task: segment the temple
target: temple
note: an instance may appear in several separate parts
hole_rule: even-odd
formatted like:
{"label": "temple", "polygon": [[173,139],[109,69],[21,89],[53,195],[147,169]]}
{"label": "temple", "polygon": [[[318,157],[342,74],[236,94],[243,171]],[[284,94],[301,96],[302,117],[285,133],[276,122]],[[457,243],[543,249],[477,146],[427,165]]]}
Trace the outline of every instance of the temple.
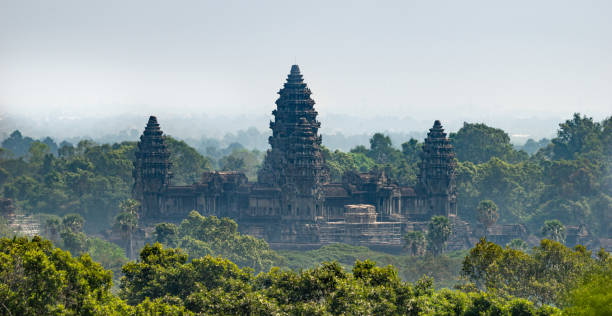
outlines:
{"label": "temple", "polygon": [[[467,226],[457,218],[455,179],[455,161],[453,148],[439,121],[435,121],[426,138],[422,151],[417,185],[413,187],[400,185],[388,178],[384,170],[373,170],[367,173],[347,172],[339,183],[331,182],[321,149],[322,138],[318,131],[320,127],[310,90],[304,81],[298,65],[293,65],[286,82],[280,90],[270,127],[273,132],[269,139],[270,148],[267,152],[256,182],[249,182],[244,174],[239,172],[205,172],[198,182],[187,186],[172,186],[169,158],[171,154],[164,143],[164,137],[156,118],[151,116],[139,143],[134,164],[134,198],[141,202],[140,220],[147,225],[159,222],[179,222],[193,209],[203,214],[231,218],[237,221],[242,232],[263,238],[274,248],[313,248],[330,243],[340,242],[377,248],[398,249],[401,245],[401,237],[406,231],[423,229],[434,214],[448,216],[456,227]],[[454,233],[463,234],[461,228]],[[457,240],[462,240],[462,236],[455,236]]]}

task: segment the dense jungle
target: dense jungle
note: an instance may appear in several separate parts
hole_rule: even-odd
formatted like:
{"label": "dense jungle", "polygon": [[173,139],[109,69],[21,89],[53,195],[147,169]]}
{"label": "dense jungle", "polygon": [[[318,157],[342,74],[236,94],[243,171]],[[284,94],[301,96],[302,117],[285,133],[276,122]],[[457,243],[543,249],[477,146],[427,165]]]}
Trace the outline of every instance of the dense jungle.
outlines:
{"label": "dense jungle", "polygon": [[[568,314],[603,315],[612,312],[612,259],[605,249],[612,236],[612,118],[597,122],[578,113],[560,124],[554,139],[529,140],[521,146],[513,145],[505,131],[479,123],[466,123],[450,136],[457,158],[458,215],[475,225],[486,226],[495,223],[519,223],[525,225],[530,238],[500,245],[487,241],[486,234],[471,249],[449,252],[444,250],[451,228],[445,218],[432,218],[427,233],[406,234],[403,253],[384,253],[357,246],[334,244],[310,251],[274,250],[263,240],[242,233],[234,220],[201,215],[194,211],[179,224],[157,223],[144,248],[135,250],[131,243],[116,244],[108,240],[111,232],[119,232],[124,240],[130,240],[138,228],[138,204],[131,196],[135,142],[100,144],[84,139],[75,144],[65,141],[58,143],[50,137],[34,139],[15,131],[2,141],[0,152],[0,196],[2,203],[0,266],[0,310],[7,315],[167,314],[336,315],[547,315]],[[325,161],[333,179],[340,179],[346,171],[364,172],[383,167],[397,184],[415,184],[421,143],[414,138],[395,145],[385,133],[373,133],[367,145],[359,145],[346,152],[324,148]],[[171,155],[174,184],[192,184],[201,172],[213,170],[240,170],[254,181],[265,153],[236,143],[224,148],[197,149],[176,137],[165,136]],[[589,233],[584,245],[566,245],[566,226],[581,226]],[[35,238],[17,224],[25,218],[38,226]]]}

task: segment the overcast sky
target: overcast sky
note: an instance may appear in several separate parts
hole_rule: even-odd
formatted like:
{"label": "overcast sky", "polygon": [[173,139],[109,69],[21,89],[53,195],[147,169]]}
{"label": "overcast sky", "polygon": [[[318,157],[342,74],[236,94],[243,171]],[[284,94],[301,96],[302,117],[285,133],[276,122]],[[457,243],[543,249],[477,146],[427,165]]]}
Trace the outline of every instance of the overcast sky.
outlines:
{"label": "overcast sky", "polygon": [[503,116],[534,117],[568,117],[576,110],[599,119],[612,114],[612,1],[258,1],[160,1],[144,0],[120,1],[0,0],[0,113],[12,114],[89,116],[123,113],[159,114],[171,112],[189,114],[229,115],[269,113],[292,64],[297,61],[313,93],[317,108],[321,114],[382,115],[434,118]]}

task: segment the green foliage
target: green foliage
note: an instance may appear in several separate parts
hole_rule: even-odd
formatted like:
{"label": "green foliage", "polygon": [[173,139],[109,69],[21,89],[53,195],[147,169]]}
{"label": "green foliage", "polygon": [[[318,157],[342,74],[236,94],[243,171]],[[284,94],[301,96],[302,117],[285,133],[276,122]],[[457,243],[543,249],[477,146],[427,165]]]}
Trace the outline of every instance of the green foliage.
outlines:
{"label": "green foliage", "polygon": [[133,234],[138,224],[138,220],[136,214],[128,212],[121,212],[116,216],[114,225],[117,230],[121,233],[123,237],[129,239],[128,245],[126,251],[129,258],[134,258],[133,251]]}
{"label": "green foliage", "polygon": [[541,229],[541,232],[544,237],[557,242],[564,243],[565,239],[565,226],[558,220],[550,220],[546,221]]}
{"label": "green foliage", "polygon": [[[37,237],[30,241],[26,238],[14,239],[0,239],[0,301],[3,312],[12,315],[201,315],[424,315],[559,315],[560,311],[553,307],[535,304],[525,299],[476,291],[434,290],[432,278],[422,278],[413,284],[402,281],[394,266],[379,267],[371,260],[356,261],[348,273],[338,262],[329,262],[298,272],[274,268],[255,277],[249,269],[241,269],[229,260],[208,256],[191,260],[180,249],[164,248],[158,243],[144,246],[140,254],[140,260],[124,265],[120,288],[120,298],[112,295],[110,289],[112,285],[111,274],[85,255],[74,259],[66,252],[52,247],[51,243]],[[578,310],[585,301],[576,299],[572,295],[586,293],[580,288],[567,297],[568,311]],[[600,252],[597,273],[610,273],[604,267],[610,255]],[[597,280],[596,274],[592,274],[580,284],[593,287],[591,280]],[[606,296],[595,291],[596,302],[605,302]],[[594,305],[597,311],[606,311],[600,305]],[[611,283],[599,282],[605,289]]]}
{"label": "green foliage", "polygon": [[533,155],[541,149],[544,148],[550,144],[550,139],[544,138],[543,138],[538,141],[533,140],[535,139],[529,138],[524,145],[520,146],[519,148],[524,151],[528,153],[529,155]]}
{"label": "green foliage", "polygon": [[198,298],[193,296],[195,292],[203,290],[207,293],[217,289],[227,292],[243,289],[248,290],[248,283],[253,277],[249,269],[242,270],[233,263],[225,259],[208,256],[201,258],[196,258],[187,263],[187,255],[178,249],[165,249],[158,243],[153,245],[147,245],[141,250],[139,262],[130,262],[123,267],[123,276],[121,282],[121,296],[131,304],[136,304],[148,298],[152,299],[163,298],[175,298],[180,301],[189,299],[190,304],[197,306]]}
{"label": "green foliage", "polygon": [[154,242],[157,242],[166,245],[170,247],[176,247],[178,239],[178,228],[175,224],[169,223],[160,223],[155,226],[154,237]]}
{"label": "green foliage", "polygon": [[366,247],[343,244],[330,244],[315,250],[305,251],[278,251],[285,259],[285,266],[296,271],[313,268],[324,262],[338,262],[344,269],[350,269],[356,261],[372,260],[382,265],[392,265],[398,268],[398,273],[403,280],[411,282],[415,282],[425,275],[435,278],[436,287],[453,287],[459,280],[460,273],[464,252],[458,253],[443,254],[436,257],[427,255],[422,257],[418,257],[410,255],[394,255],[370,250]]}
{"label": "green foliage", "polygon": [[569,292],[563,303],[567,308],[563,311],[570,315],[608,315],[612,314],[612,260],[610,260],[610,254],[602,251],[598,254],[599,264],[594,270],[589,272],[580,280],[578,285]]}
{"label": "green foliage", "polygon": [[237,171],[245,173],[245,174],[250,181],[255,181],[257,177],[257,172],[261,165],[265,154],[256,150],[250,151],[242,148],[240,149],[234,149],[229,155],[222,157],[219,161],[220,169],[224,171]]}
{"label": "green foliage", "polygon": [[70,213],[77,213],[85,218],[89,229],[97,230],[108,226],[114,216],[113,210],[118,203],[128,197],[132,183],[132,166],[134,143],[125,143],[110,145],[96,145],[87,141],[80,141],[77,147],[65,146],[59,152],[64,155],[57,157],[48,153],[47,145],[39,142],[32,143],[27,160],[20,158],[0,159],[0,167],[9,172],[9,176],[2,189],[4,196],[16,200],[17,207],[27,213],[46,213],[62,215]]}
{"label": "green foliage", "polygon": [[[569,249],[551,241],[544,241],[528,255],[523,241],[513,241],[504,248],[478,244],[466,259],[463,273],[488,294],[432,290],[432,280],[424,279],[413,286],[383,278],[376,287],[371,282],[379,272],[367,258],[398,267],[396,275],[413,282],[425,273],[436,278],[436,285],[449,286],[456,282],[457,258],[452,255],[399,256],[377,253],[362,247],[332,245],[308,252],[282,252],[286,260],[271,251],[265,242],[238,234],[234,222],[198,215],[190,216],[180,227],[169,225],[156,227],[154,239],[167,245],[183,247],[193,257],[209,258],[207,273],[212,275],[231,266],[206,255],[223,255],[243,267],[251,266],[263,273],[255,279],[248,270],[235,269],[251,275],[246,279],[229,276],[218,285],[201,285],[202,281],[189,281],[196,259],[167,265],[150,261],[148,268],[132,275],[147,275],[157,283],[159,295],[150,300],[140,297],[131,301],[131,307],[113,296],[95,307],[97,314],[165,313],[172,314],[207,311],[223,314],[324,314],[335,313],[358,314],[513,314],[556,313],[545,308],[537,308],[523,298],[539,303],[549,302],[568,307],[571,312],[605,313],[606,295],[596,295],[609,290],[599,279],[609,280],[605,273],[595,278],[602,259],[593,259],[584,248]],[[483,199],[500,206],[499,221],[503,223],[525,223],[531,231],[550,226],[542,233],[554,239],[564,241],[561,225],[547,225],[546,220],[555,218],[567,225],[585,224],[594,237],[606,237],[611,230],[612,198],[612,118],[599,122],[577,114],[561,124],[556,138],[529,159],[525,153],[512,149],[504,132],[481,124],[467,124],[452,137],[458,156],[457,182],[460,217],[473,222],[478,219],[478,205]],[[63,144],[59,150],[51,139],[37,141],[14,132],[2,145],[16,149],[11,156],[7,150],[0,150],[0,184],[3,197],[14,199],[18,208],[27,213],[78,214],[82,216],[50,217],[42,223],[42,229],[53,242],[74,254],[89,253],[105,266],[116,271],[125,260],[120,248],[99,239],[87,237],[82,230],[93,231],[108,228],[117,214],[116,206],[130,196],[132,162],[135,142],[101,146],[84,140],[75,145]],[[386,135],[376,134],[370,139],[370,147],[358,146],[348,153],[324,151],[333,179],[338,180],[347,172],[361,172],[383,167],[391,179],[403,184],[415,184],[420,142],[411,139],[396,149]],[[168,138],[176,183],[190,183],[198,179],[202,171],[212,169],[212,163],[183,142]],[[257,152],[233,150],[228,158],[219,160],[222,169],[239,169],[249,173],[257,168]],[[69,312],[75,308],[51,304],[43,314]],[[276,270],[266,273],[273,264],[306,270],[301,273]],[[439,253],[443,247],[430,242],[439,237],[428,232],[430,252]],[[172,290],[172,284],[191,286],[189,294]],[[130,280],[147,292],[148,280]],[[293,295],[290,303],[282,303],[284,290]],[[121,221],[131,226],[135,220],[123,214]],[[177,275],[172,270],[188,265],[192,267]],[[134,207],[124,206],[121,211],[135,215]],[[317,266],[321,262],[334,260],[340,263]],[[0,283],[0,293],[5,293],[6,284]],[[358,260],[351,273],[344,272]],[[389,277],[389,271],[380,274]]]}
{"label": "green foliage", "polygon": [[[2,315],[165,315],[193,315],[180,302],[159,299],[155,300],[144,299],[135,306],[130,306],[111,293],[112,281],[112,272],[105,270],[86,254],[79,257],[71,257],[69,253],[53,247],[49,241],[36,237],[30,239],[24,238],[0,239],[0,310]],[[101,249],[113,245],[95,238],[93,254],[103,259],[109,252]],[[114,252],[119,249],[115,245]]]}
{"label": "green foliage", "polygon": [[522,251],[507,247],[503,248],[482,238],[470,252],[463,262],[462,273],[479,288],[500,296],[515,296],[531,300],[539,304],[563,304],[563,299],[582,279],[601,264],[601,260],[593,259],[590,252],[580,245],[572,250],[557,242],[545,239],[528,254]]}
{"label": "green foliage", "polygon": [[88,243],[88,239],[86,235],[82,232],[75,232],[65,228],[59,233],[63,243],[63,247],[68,250],[75,255],[79,255],[85,253],[89,247]]}
{"label": "green foliage", "polygon": [[124,249],[115,244],[99,238],[97,237],[89,237],[88,242],[88,248],[86,251],[91,257],[95,261],[101,264],[106,269],[113,271],[115,278],[119,275],[121,268],[128,260],[126,257]]}
{"label": "green foliage", "polygon": [[[588,230],[596,237],[607,238],[612,211],[612,197],[609,189],[612,185],[612,139],[612,117],[597,124],[589,118],[575,116],[573,120],[569,120],[561,125],[558,138],[530,158],[525,152],[514,150],[505,132],[482,124],[466,124],[455,134],[450,134],[459,160],[456,173],[458,212],[461,218],[473,223],[478,222],[478,206],[481,200],[489,200],[499,207],[499,223],[523,223],[532,231],[538,231],[546,219],[556,218],[568,225],[587,224]],[[346,172],[362,172],[375,169],[384,169],[392,180],[409,185],[415,185],[421,144],[413,139],[401,145],[402,150],[395,149],[389,138],[382,134],[375,134],[370,140],[370,148],[358,146],[347,152],[323,150],[333,181],[339,181]],[[572,154],[553,154],[555,146],[564,148]],[[550,142],[546,139],[541,146]],[[368,162],[363,164],[358,161]]]}
{"label": "green foliage", "polygon": [[69,253],[53,247],[50,242],[43,240],[39,237],[35,237],[31,241],[26,238],[0,239],[0,301],[3,314],[22,315],[57,315],[61,314],[76,315],[95,315],[101,309],[101,305],[113,303],[113,298],[109,291],[112,284],[111,272],[105,270],[97,263],[93,262],[87,254],[77,258],[72,258]]}
{"label": "green foliage", "polygon": [[519,238],[514,238],[516,239],[513,239],[507,244],[506,245],[507,248],[512,248],[510,249],[518,250],[523,252],[527,252],[531,249],[529,249],[529,245],[523,240]]}
{"label": "green foliage", "polygon": [[392,146],[392,142],[389,136],[384,135],[380,133],[375,133],[370,140],[370,149],[367,153],[369,157],[373,159],[376,163],[381,164],[387,163],[393,159],[396,154],[396,150]]}
{"label": "green foliage", "polygon": [[62,222],[63,227],[72,232],[82,232],[84,225],[85,221],[81,215],[77,214],[68,214],[63,217]]}
{"label": "green foliage", "polygon": [[11,237],[15,235],[14,231],[9,225],[7,220],[2,216],[0,216],[0,238],[5,237]]}
{"label": "green foliage", "polygon": [[451,133],[450,137],[455,148],[456,156],[459,161],[468,161],[474,163],[483,163],[488,161],[494,157],[511,162],[519,162],[528,158],[527,152],[516,152],[510,143],[510,139],[507,133],[500,129],[490,127],[484,124],[478,123],[474,124],[468,123],[464,123],[463,127],[456,133]]}
{"label": "green foliage", "polygon": [[156,299],[152,301],[147,298],[135,307],[131,308],[127,308],[123,314],[129,313],[130,315],[139,316],[161,315],[176,316],[183,316],[194,315],[194,313],[189,311],[185,307],[180,305],[176,305],[177,302],[167,302],[162,299]]}
{"label": "green foliage", "polygon": [[548,306],[536,307],[532,302],[522,299],[500,297],[475,291],[467,293],[446,289],[435,292],[431,278],[424,278],[413,284],[401,281],[397,271],[393,266],[379,267],[372,260],[356,261],[349,273],[338,262],[327,262],[299,272],[275,268],[254,278],[249,269],[241,269],[227,260],[209,256],[188,261],[186,256],[178,250],[162,248],[160,244],[146,246],[141,253],[139,262],[133,262],[125,265],[120,294],[132,305],[140,304],[139,309],[155,301],[163,308],[179,310],[184,307],[186,312],[225,315],[419,315],[556,315],[560,311]]}
{"label": "green foliage", "polygon": [[119,208],[120,208],[122,212],[127,212],[131,214],[137,215],[140,204],[137,200],[131,199],[127,199],[122,201],[119,203]]}
{"label": "green foliage", "polygon": [[343,175],[348,172],[367,172],[374,168],[377,164],[373,160],[364,153],[358,152],[350,152],[346,153],[338,150],[331,152],[327,148],[323,148],[323,155],[330,171],[330,175],[333,181],[341,181]]}
{"label": "green foliage", "polygon": [[470,162],[458,163],[457,176],[457,195],[462,197],[459,206],[459,213],[461,217],[474,222],[477,220],[477,211],[479,202],[483,200],[491,200],[500,208],[504,210],[500,215],[500,221],[514,223],[527,220],[530,213],[526,211],[539,202],[539,195],[543,189],[541,181],[541,167],[531,162],[524,162],[512,165],[497,158],[492,158],[486,163],[475,165]]}
{"label": "green foliage", "polygon": [[127,262],[124,250],[112,243],[96,237],[90,237],[81,231],[85,223],[84,219],[79,214],[68,214],[62,218],[54,215],[42,214],[38,217],[40,218],[42,235],[52,241],[54,245],[69,251],[72,255],[80,255],[86,253],[95,261],[101,263],[104,268],[112,270],[117,276],[121,270],[121,266]]}
{"label": "green foliage", "polygon": [[427,248],[427,239],[424,233],[420,231],[410,231],[405,234],[403,238],[404,244],[404,249],[407,249],[411,255],[416,256],[424,256]]}
{"label": "green foliage", "polygon": [[275,264],[282,263],[282,259],[277,253],[273,251],[265,241],[248,235],[243,235],[238,232],[236,222],[228,218],[218,218],[214,216],[203,216],[193,210],[177,229],[175,225],[166,223],[158,224],[155,229],[155,241],[171,246],[176,245],[184,250],[193,258],[203,257],[207,255],[221,256],[230,260],[241,267],[249,267],[258,272],[268,270]]}
{"label": "green foliage", "polygon": [[602,144],[600,140],[603,130],[602,125],[585,116],[581,117],[579,113],[575,113],[572,119],[560,124],[557,137],[552,140],[552,150],[554,159],[574,159],[579,155],[594,151],[598,152],[602,150]]}
{"label": "green foliage", "polygon": [[479,202],[477,209],[478,217],[479,222],[483,224],[485,227],[489,227],[492,225],[494,225],[499,217],[498,208],[494,202],[490,200],[484,200]]}
{"label": "green foliage", "polygon": [[213,170],[212,161],[208,158],[201,155],[197,151],[182,140],[177,140],[170,136],[165,136],[165,142],[167,145],[170,152],[171,171],[173,175],[173,183],[180,185],[189,185],[199,180],[201,175],[205,171],[209,171]]}
{"label": "green foliage", "polygon": [[[109,228],[117,214],[116,206],[130,197],[133,184],[132,174],[135,146],[136,142],[127,142],[99,145],[87,140],[80,141],[76,147],[67,143],[57,150],[58,156],[53,155],[49,145],[54,142],[24,141],[20,133],[15,132],[12,138],[5,140],[3,147],[11,147],[14,142],[21,144],[16,146],[28,146],[24,151],[12,158],[6,155],[0,155],[0,194],[15,201],[18,208],[27,213],[44,213],[62,215],[75,212],[86,219],[86,230],[91,232]],[[171,158],[174,184],[190,184],[199,179],[202,172],[212,170],[211,160],[202,156],[184,142],[167,137],[168,146],[172,153]]]}
{"label": "green foliage", "polygon": [[[525,223],[529,231],[538,231],[546,219],[556,218],[567,225],[585,225],[594,238],[608,238],[612,209],[612,159],[612,117],[597,123],[587,117],[577,114],[561,124],[557,135],[548,146],[528,159],[512,149],[507,136],[503,131],[480,124],[466,124],[455,134],[451,135],[460,161],[457,168],[458,212],[462,219],[475,223],[478,218],[477,210],[480,200],[491,200],[503,211],[499,213],[499,223]],[[0,181],[2,196],[15,200],[17,208],[27,213],[47,213],[61,215],[76,212],[86,219],[86,232],[97,232],[112,225],[117,212],[116,205],[129,197],[132,184],[132,161],[134,157],[135,142],[99,145],[89,141],[81,141],[75,146],[65,143],[54,153],[54,141],[45,139],[37,142],[16,132],[4,142],[7,148],[13,143],[24,148],[22,154],[11,157],[6,149],[0,156]],[[416,183],[421,143],[413,139],[401,144],[401,150],[394,147],[389,137],[379,133],[371,137],[369,147],[358,146],[347,152],[323,150],[333,180],[338,182],[346,172],[363,172],[375,169],[386,171],[387,176],[401,184],[412,185]],[[174,184],[191,183],[199,179],[201,171],[212,170],[212,160],[203,157],[185,143],[168,137],[167,141],[172,153]],[[237,167],[253,180],[261,153],[247,152],[238,144],[232,144],[225,153],[232,157],[223,160],[222,155],[217,155],[222,169],[236,169],[225,162],[231,160],[242,161],[246,167]]]}
{"label": "green foliage", "polygon": [[433,216],[428,224],[427,238],[428,242],[429,250],[434,256],[441,254],[444,250],[446,246],[446,243],[451,234],[451,226],[449,221],[447,217],[443,216]]}
{"label": "green foliage", "polygon": [[419,162],[419,157],[422,150],[422,144],[421,144],[415,139],[411,138],[410,140],[406,142],[401,144],[402,152],[404,158],[408,164],[414,164]]}
{"label": "green foliage", "polygon": [[19,130],[15,130],[15,131],[11,133],[9,137],[2,142],[2,147],[10,151],[10,153],[16,157],[21,157],[26,155],[31,145],[35,141],[29,137],[24,137]]}
{"label": "green foliage", "polygon": [[346,172],[367,172],[376,169],[386,171],[387,175],[401,184],[410,185],[415,185],[417,178],[417,166],[421,145],[417,141],[413,139],[401,145],[402,149],[401,151],[394,147],[389,136],[384,135],[380,133],[377,133],[372,136],[369,149],[364,146],[358,146],[352,149],[349,153],[345,153],[338,150],[332,152],[324,148],[323,154],[330,171],[333,181],[340,181]]}

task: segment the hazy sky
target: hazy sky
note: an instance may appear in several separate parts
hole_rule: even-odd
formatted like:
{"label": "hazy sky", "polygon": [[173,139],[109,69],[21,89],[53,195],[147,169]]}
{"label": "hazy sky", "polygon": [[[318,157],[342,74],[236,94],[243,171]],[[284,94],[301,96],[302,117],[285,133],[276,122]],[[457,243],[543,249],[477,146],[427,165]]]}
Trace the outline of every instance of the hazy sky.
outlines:
{"label": "hazy sky", "polygon": [[290,67],[296,60],[313,92],[318,111],[323,114],[380,115],[447,118],[515,115],[523,117],[567,117],[577,111],[599,118],[612,114],[612,1],[253,1],[158,1],[146,0],[118,1],[0,0],[0,113],[43,115],[101,115],[127,112],[147,115],[171,112],[209,114],[269,113]]}

